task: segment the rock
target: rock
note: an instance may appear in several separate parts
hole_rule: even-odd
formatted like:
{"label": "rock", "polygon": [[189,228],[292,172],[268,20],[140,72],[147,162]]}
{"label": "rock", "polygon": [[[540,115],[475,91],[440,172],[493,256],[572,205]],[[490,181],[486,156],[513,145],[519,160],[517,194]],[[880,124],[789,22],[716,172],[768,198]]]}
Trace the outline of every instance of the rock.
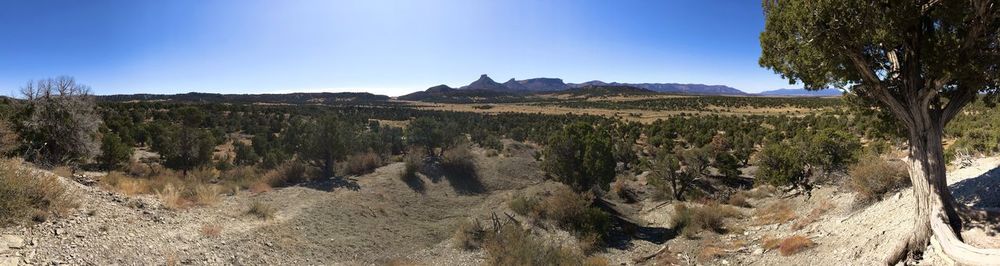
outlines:
{"label": "rock", "polygon": [[7,247],[15,249],[20,249],[24,247],[25,245],[23,238],[17,236],[11,235],[2,235],[4,236],[0,236],[0,243],[2,243]]}
{"label": "rock", "polygon": [[54,230],[54,234],[57,236],[64,235],[65,233],[64,229],[58,228]]}
{"label": "rock", "polygon": [[764,250],[762,248],[759,248],[755,249],[752,253],[752,255],[759,255],[764,253]]}

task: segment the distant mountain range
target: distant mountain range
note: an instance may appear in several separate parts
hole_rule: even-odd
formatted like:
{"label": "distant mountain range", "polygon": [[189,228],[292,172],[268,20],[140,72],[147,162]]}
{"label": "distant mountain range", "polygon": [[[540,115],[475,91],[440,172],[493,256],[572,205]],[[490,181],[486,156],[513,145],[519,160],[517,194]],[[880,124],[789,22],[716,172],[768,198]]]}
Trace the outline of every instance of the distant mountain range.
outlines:
{"label": "distant mountain range", "polygon": [[662,93],[694,94],[699,95],[749,95],[746,93],[734,88],[722,85],[687,84],[667,83],[627,83],[595,81],[591,81],[577,84],[571,83],[565,83],[562,79],[554,78],[537,78],[521,80],[511,79],[501,84],[495,81],[485,74],[482,74],[479,79],[468,85],[458,88],[462,90],[481,90],[500,91],[516,93],[551,92],[567,90],[573,88],[580,88],[590,86],[618,86],[639,88]]}
{"label": "distant mountain range", "polygon": [[844,93],[840,90],[836,89],[828,89],[813,91],[802,89],[776,89],[778,90],[765,91],[757,94],[763,96],[790,96],[813,97],[823,97],[840,96]]}

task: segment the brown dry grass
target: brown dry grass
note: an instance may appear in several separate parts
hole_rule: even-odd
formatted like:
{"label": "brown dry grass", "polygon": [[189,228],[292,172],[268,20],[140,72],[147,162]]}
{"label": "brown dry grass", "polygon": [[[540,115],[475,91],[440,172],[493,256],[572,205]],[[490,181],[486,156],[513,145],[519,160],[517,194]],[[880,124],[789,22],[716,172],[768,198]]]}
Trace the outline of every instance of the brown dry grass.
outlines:
{"label": "brown dry grass", "polygon": [[274,218],[275,214],[277,211],[274,207],[266,203],[258,201],[254,201],[247,212],[247,214],[256,217],[260,219],[268,220]]}
{"label": "brown dry grass", "polygon": [[808,215],[797,220],[792,226],[792,230],[800,230],[806,226],[816,221],[823,215],[827,213],[836,207],[828,200],[822,200]]}
{"label": "brown dry grass", "polygon": [[221,225],[215,224],[205,224],[201,227],[200,231],[201,235],[206,237],[215,238],[219,237],[221,235],[223,228]]}
{"label": "brown dry grass", "polygon": [[274,189],[266,182],[257,182],[249,187],[249,190],[251,193],[258,194],[272,191]]}
{"label": "brown dry grass", "polygon": [[718,258],[723,256],[727,252],[725,250],[719,247],[708,245],[710,246],[704,246],[698,251],[697,258],[698,261],[704,263],[712,261]]}
{"label": "brown dry grass", "polygon": [[766,250],[772,250],[779,247],[781,243],[781,239],[768,234],[769,235],[764,235],[761,239],[761,246]]}
{"label": "brown dry grass", "polygon": [[779,252],[782,256],[789,256],[801,252],[801,251],[815,246],[815,244],[812,240],[807,237],[799,235],[795,235],[784,239],[781,242],[778,248]]}
{"label": "brown dry grass", "polygon": [[311,174],[310,169],[304,164],[295,160],[289,161],[264,174],[263,181],[266,182],[273,187],[279,187],[291,184],[294,184],[308,181]]}
{"label": "brown dry grass", "polygon": [[383,161],[377,153],[369,151],[363,153],[355,154],[347,157],[341,165],[340,174],[343,175],[361,175],[371,173],[377,168],[383,165]]}
{"label": "brown dry grass", "polygon": [[794,211],[789,202],[785,200],[781,200],[755,210],[753,225],[782,224],[798,218]]}
{"label": "brown dry grass", "polygon": [[478,221],[465,221],[460,223],[453,236],[453,240],[456,247],[466,250],[476,250],[481,247],[486,236],[486,231]]}
{"label": "brown dry grass", "polygon": [[38,222],[46,221],[50,215],[66,215],[70,209],[78,207],[73,195],[65,188],[57,177],[22,166],[22,161],[15,159],[2,159],[0,163],[0,226],[21,223],[31,220]]}
{"label": "brown dry grass", "polygon": [[748,202],[747,197],[743,191],[738,191],[740,192],[735,193],[728,198],[727,203],[729,205],[747,208],[749,208],[753,206]]}
{"label": "brown dry grass", "polygon": [[683,204],[678,204],[674,206],[674,211],[673,228],[681,228],[681,234],[690,239],[697,238],[700,233],[704,231],[709,231],[715,233],[726,233],[730,230],[725,223],[726,218],[738,217],[742,216],[742,212],[731,206],[720,205],[712,200],[700,206],[689,207]]}
{"label": "brown dry grass", "polygon": [[903,162],[890,162],[876,155],[868,155],[849,169],[849,174],[848,187],[857,193],[855,196],[855,206],[862,206],[870,204],[882,199],[887,194],[906,187],[910,185],[909,175]]}

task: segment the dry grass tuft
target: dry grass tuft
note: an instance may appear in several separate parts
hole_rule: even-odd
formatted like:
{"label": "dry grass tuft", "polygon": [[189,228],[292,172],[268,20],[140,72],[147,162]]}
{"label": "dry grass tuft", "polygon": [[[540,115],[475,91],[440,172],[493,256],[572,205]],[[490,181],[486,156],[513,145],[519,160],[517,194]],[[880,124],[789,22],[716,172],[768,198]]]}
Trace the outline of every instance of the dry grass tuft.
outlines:
{"label": "dry grass tuft", "polygon": [[749,198],[755,199],[759,199],[767,197],[771,197],[777,193],[777,188],[771,185],[765,184],[756,187],[746,192],[745,191],[745,196]]}
{"label": "dry grass tuft", "polygon": [[184,198],[180,190],[176,189],[172,184],[168,184],[165,188],[157,192],[157,195],[166,209],[173,210],[178,210],[187,208],[191,206],[192,202],[188,199]]}
{"label": "dry grass tuft", "polygon": [[254,201],[251,205],[247,213],[248,214],[256,217],[262,219],[268,220],[274,218],[275,214],[277,211],[275,208],[268,204],[260,201]]}
{"label": "dry grass tuft", "polygon": [[340,171],[342,175],[361,175],[371,173],[377,168],[383,165],[383,161],[377,153],[370,151],[362,153],[355,154],[348,157],[344,162]]}
{"label": "dry grass tuft", "polygon": [[738,210],[731,206],[720,205],[715,202],[709,202],[700,206],[692,207],[682,204],[678,204],[674,206],[674,213],[673,228],[681,228],[681,234],[690,239],[697,238],[700,233],[704,231],[709,231],[715,233],[727,233],[728,229],[725,224],[724,219],[732,217],[739,217],[743,214]]}
{"label": "dry grass tuft", "polygon": [[801,218],[795,222],[792,226],[792,230],[800,230],[806,226],[816,221],[823,215],[827,213],[836,207],[828,200],[823,200],[806,216]]}
{"label": "dry grass tuft", "polygon": [[453,237],[454,242],[456,246],[465,250],[476,250],[481,247],[486,236],[486,231],[478,221],[465,221],[460,224]]}
{"label": "dry grass tuft", "polygon": [[211,206],[217,204],[221,200],[220,195],[220,188],[216,185],[197,185],[190,189],[188,193],[192,193],[188,198],[194,205],[199,206]]}
{"label": "dry grass tuft", "polygon": [[604,266],[611,265],[610,261],[608,258],[601,256],[590,256],[585,259],[583,263],[584,266]]}
{"label": "dry grass tuft", "polygon": [[38,222],[43,222],[51,215],[65,215],[69,210],[78,207],[72,196],[60,182],[58,178],[35,170],[23,167],[20,160],[14,159],[2,159],[0,163],[0,226],[21,223],[31,220]]}
{"label": "dry grass tuft", "polygon": [[747,208],[749,208],[753,206],[747,201],[747,197],[745,192],[743,191],[739,191],[730,196],[728,200],[727,199],[727,204],[729,205]]}
{"label": "dry grass tuft", "polygon": [[726,252],[725,250],[719,247],[708,245],[709,246],[704,246],[699,249],[697,256],[697,261],[704,263],[710,262],[714,260],[723,256]]}
{"label": "dry grass tuft", "polygon": [[221,235],[223,228],[221,225],[215,224],[205,224],[201,227],[200,231],[201,235],[206,237],[215,238],[219,237]]}
{"label": "dry grass tuft", "polygon": [[487,254],[486,262],[490,265],[583,265],[586,258],[582,255],[567,248],[547,245],[542,241],[538,239],[528,231],[515,224],[507,224],[497,233],[490,231],[483,246]]}
{"label": "dry grass tuft", "polygon": [[815,243],[807,237],[799,235],[795,235],[784,239],[781,242],[778,248],[779,252],[782,256],[789,256],[797,253],[808,248],[815,246]]}
{"label": "dry grass tuft", "polygon": [[753,225],[782,224],[798,218],[790,204],[785,199],[760,208],[756,209],[754,214],[755,218]]}
{"label": "dry grass tuft", "polygon": [[876,155],[869,155],[850,168],[849,173],[848,187],[857,193],[855,196],[855,206],[864,206],[875,202],[882,199],[886,194],[897,191],[910,185],[909,175],[903,162],[890,162]]}
{"label": "dry grass tuft", "polygon": [[268,183],[271,187],[280,187],[288,185],[301,183],[309,180],[310,171],[306,165],[300,162],[292,160],[284,163],[264,174],[263,181]]}
{"label": "dry grass tuft", "polygon": [[249,190],[251,193],[258,194],[272,191],[273,190],[271,186],[266,182],[257,182],[249,187]]}
{"label": "dry grass tuft", "polygon": [[767,234],[769,235],[764,235],[761,239],[761,246],[766,250],[772,250],[779,247],[781,243],[781,239],[780,238],[776,238],[771,235]]}

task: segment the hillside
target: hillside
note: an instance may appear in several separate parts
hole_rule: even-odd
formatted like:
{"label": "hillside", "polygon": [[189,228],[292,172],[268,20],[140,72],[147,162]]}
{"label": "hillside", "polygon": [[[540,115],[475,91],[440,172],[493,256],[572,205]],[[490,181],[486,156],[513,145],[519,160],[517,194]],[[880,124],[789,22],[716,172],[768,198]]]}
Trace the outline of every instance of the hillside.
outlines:
{"label": "hillside", "polygon": [[603,85],[591,85],[559,91],[546,93],[552,95],[566,95],[572,97],[600,97],[623,96],[633,96],[658,94],[658,92],[646,89],[629,86]]}
{"label": "hillside", "polygon": [[813,91],[802,89],[778,89],[776,90],[765,91],[757,94],[763,96],[788,96],[811,97],[829,97],[840,96],[844,93],[842,91],[835,89],[827,89],[823,90]]}
{"label": "hillside", "polygon": [[682,94],[705,95],[746,95],[747,93],[731,87],[723,85],[686,84],[670,83],[623,83],[613,82],[609,83],[597,80],[576,84],[570,84],[571,87],[581,87],[597,85],[627,86],[641,88],[657,92],[666,93]]}
{"label": "hillside", "polygon": [[330,93],[326,92],[318,93],[298,93],[276,94],[227,94],[207,93],[189,92],[191,93],[169,95],[165,94],[141,94],[119,95],[105,95],[96,97],[98,101],[122,102],[131,101],[167,101],[191,103],[269,103],[292,104],[344,104],[348,103],[352,104],[365,103],[383,103],[391,99],[387,96],[367,93],[344,92]]}
{"label": "hillside", "polygon": [[399,100],[444,103],[490,103],[517,102],[525,100],[525,95],[502,90],[484,89],[454,89],[445,85],[439,85],[429,88],[424,91],[416,92],[398,97]]}

